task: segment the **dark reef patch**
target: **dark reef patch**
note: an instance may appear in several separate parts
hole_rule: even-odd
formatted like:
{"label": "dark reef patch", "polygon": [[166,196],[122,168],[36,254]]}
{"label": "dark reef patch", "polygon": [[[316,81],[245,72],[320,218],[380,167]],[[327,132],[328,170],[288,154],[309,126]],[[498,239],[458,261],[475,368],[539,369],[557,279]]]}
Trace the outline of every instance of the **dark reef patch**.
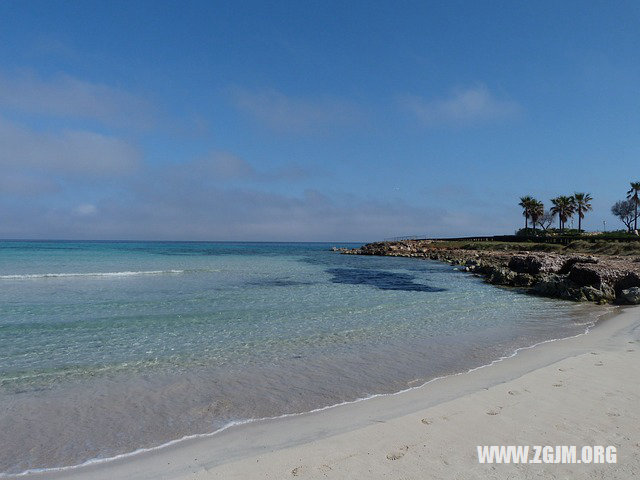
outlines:
{"label": "dark reef patch", "polygon": [[382,270],[350,268],[334,268],[325,270],[334,277],[330,280],[334,283],[360,285],[368,285],[383,290],[397,290],[408,291],[431,292],[439,292],[446,289],[432,287],[428,285],[420,283],[416,283],[411,275]]}

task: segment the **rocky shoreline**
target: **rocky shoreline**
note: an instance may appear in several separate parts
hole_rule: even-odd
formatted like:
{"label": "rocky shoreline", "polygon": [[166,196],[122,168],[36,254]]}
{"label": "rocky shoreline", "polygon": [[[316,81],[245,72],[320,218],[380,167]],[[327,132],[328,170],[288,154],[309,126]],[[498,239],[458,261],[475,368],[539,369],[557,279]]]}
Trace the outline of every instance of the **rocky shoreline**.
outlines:
{"label": "rocky shoreline", "polygon": [[521,288],[532,294],[575,301],[586,301],[601,304],[609,303],[624,304],[640,304],[640,258],[597,255],[585,255],[522,251],[518,252],[508,252],[452,248],[431,240],[407,240],[394,242],[380,242],[368,244],[356,249],[333,249],[343,254],[411,257],[441,261],[458,266],[461,270],[481,276],[490,284]]}

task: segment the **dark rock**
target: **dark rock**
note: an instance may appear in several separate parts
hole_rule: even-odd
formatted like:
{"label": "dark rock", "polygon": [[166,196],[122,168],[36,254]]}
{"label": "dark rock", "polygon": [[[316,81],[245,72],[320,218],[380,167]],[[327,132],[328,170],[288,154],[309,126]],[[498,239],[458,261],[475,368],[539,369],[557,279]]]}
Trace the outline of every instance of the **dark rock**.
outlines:
{"label": "dark rock", "polygon": [[614,301],[616,297],[615,292],[609,285],[603,284],[603,286],[601,289],[597,289],[591,286],[583,286],[580,290],[585,299],[585,300],[598,303],[600,304],[607,303]]}
{"label": "dark rock", "polygon": [[526,273],[535,275],[541,273],[553,273],[557,271],[561,268],[562,264],[560,260],[554,257],[548,256],[543,257],[531,255],[526,256],[516,255],[509,260],[508,267],[512,270],[519,273]]}
{"label": "dark rock", "polygon": [[527,273],[518,273],[513,280],[513,285],[520,287],[528,287],[534,284],[536,280],[534,276]]}
{"label": "dark rock", "polygon": [[640,287],[640,276],[638,273],[629,271],[631,272],[625,272],[618,276],[613,283],[615,291],[620,293],[624,290],[630,289],[634,287]]}
{"label": "dark rock", "polygon": [[567,274],[571,269],[574,265],[579,263],[588,264],[597,264],[599,260],[595,257],[589,256],[574,256],[564,261],[561,268],[559,269],[558,273],[563,274]]}
{"label": "dark rock", "polygon": [[640,287],[631,287],[633,288],[626,289],[621,292],[619,299],[622,303],[635,305],[640,304]]}
{"label": "dark rock", "polygon": [[582,301],[586,299],[581,289],[565,277],[555,274],[554,274],[543,277],[543,279],[533,286],[532,291],[538,295],[576,301]]}
{"label": "dark rock", "polygon": [[577,285],[582,286],[592,286],[598,288],[600,288],[603,282],[603,276],[601,272],[591,266],[582,264],[574,264],[569,272],[568,278]]}
{"label": "dark rock", "polygon": [[515,256],[510,259],[508,265],[509,269],[515,272],[522,273],[531,273],[535,274],[540,271],[541,263],[539,259],[535,257],[531,256]]}
{"label": "dark rock", "polygon": [[517,274],[507,268],[501,267],[493,268],[492,272],[488,275],[487,280],[488,283],[500,285],[511,285]]}

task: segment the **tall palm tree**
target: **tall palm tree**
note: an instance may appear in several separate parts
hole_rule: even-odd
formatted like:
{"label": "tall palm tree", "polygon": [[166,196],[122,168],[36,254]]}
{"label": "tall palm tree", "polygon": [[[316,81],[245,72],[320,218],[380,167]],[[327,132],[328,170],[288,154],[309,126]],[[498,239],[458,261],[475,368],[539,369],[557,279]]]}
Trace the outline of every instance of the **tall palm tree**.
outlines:
{"label": "tall palm tree", "polygon": [[581,221],[584,217],[585,212],[591,211],[592,207],[591,203],[590,203],[593,199],[589,193],[574,193],[573,197],[575,209],[577,210],[579,223],[578,226],[578,232],[581,232]]}
{"label": "tall palm tree", "polygon": [[560,196],[552,199],[551,200],[554,206],[553,206],[550,211],[553,214],[557,214],[559,219],[559,226],[561,231],[564,231],[564,227],[566,222],[575,212],[575,207],[573,198],[569,196]]}
{"label": "tall palm tree", "polygon": [[544,214],[544,207],[543,203],[535,199],[532,199],[530,206],[529,214],[532,220],[534,234],[536,229],[536,225],[538,221]]}
{"label": "tall palm tree", "polygon": [[528,220],[530,216],[530,211],[532,202],[534,199],[530,196],[525,196],[520,198],[520,202],[518,205],[523,208],[523,215],[525,218],[525,231],[528,227]]}
{"label": "tall palm tree", "polygon": [[633,201],[635,206],[635,210],[634,211],[635,215],[634,226],[634,230],[637,230],[638,206],[640,203],[640,199],[639,195],[640,189],[640,181],[630,183],[631,189],[627,193],[627,199]]}

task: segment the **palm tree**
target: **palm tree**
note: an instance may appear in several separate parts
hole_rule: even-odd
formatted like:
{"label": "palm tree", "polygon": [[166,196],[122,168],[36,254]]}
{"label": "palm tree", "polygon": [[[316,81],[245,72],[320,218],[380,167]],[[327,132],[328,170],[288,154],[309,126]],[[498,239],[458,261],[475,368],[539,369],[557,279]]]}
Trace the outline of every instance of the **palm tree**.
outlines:
{"label": "palm tree", "polygon": [[584,217],[584,213],[592,210],[592,205],[590,203],[593,199],[589,193],[574,193],[573,198],[574,202],[574,206],[577,211],[579,224],[578,225],[578,232],[581,233],[581,221]]}
{"label": "palm tree", "polygon": [[559,219],[559,226],[561,231],[564,231],[564,226],[566,222],[575,212],[575,208],[574,201],[573,197],[565,196],[560,196],[552,199],[551,200],[554,206],[553,206],[550,211],[553,215],[557,214]]}
{"label": "palm tree", "polygon": [[639,191],[640,193],[640,181],[630,183],[631,189],[627,193],[627,199],[633,201],[635,206],[634,214],[635,214],[634,226],[634,230],[637,230],[638,206],[640,202]]}
{"label": "palm tree", "polygon": [[525,196],[520,198],[520,202],[518,205],[523,208],[523,215],[525,218],[525,231],[528,227],[528,220],[530,216],[531,205],[533,200],[535,200],[530,196]]}
{"label": "palm tree", "polygon": [[535,199],[532,199],[530,206],[529,214],[532,220],[534,234],[536,229],[536,224],[540,217],[544,216],[544,207],[543,203]]}

